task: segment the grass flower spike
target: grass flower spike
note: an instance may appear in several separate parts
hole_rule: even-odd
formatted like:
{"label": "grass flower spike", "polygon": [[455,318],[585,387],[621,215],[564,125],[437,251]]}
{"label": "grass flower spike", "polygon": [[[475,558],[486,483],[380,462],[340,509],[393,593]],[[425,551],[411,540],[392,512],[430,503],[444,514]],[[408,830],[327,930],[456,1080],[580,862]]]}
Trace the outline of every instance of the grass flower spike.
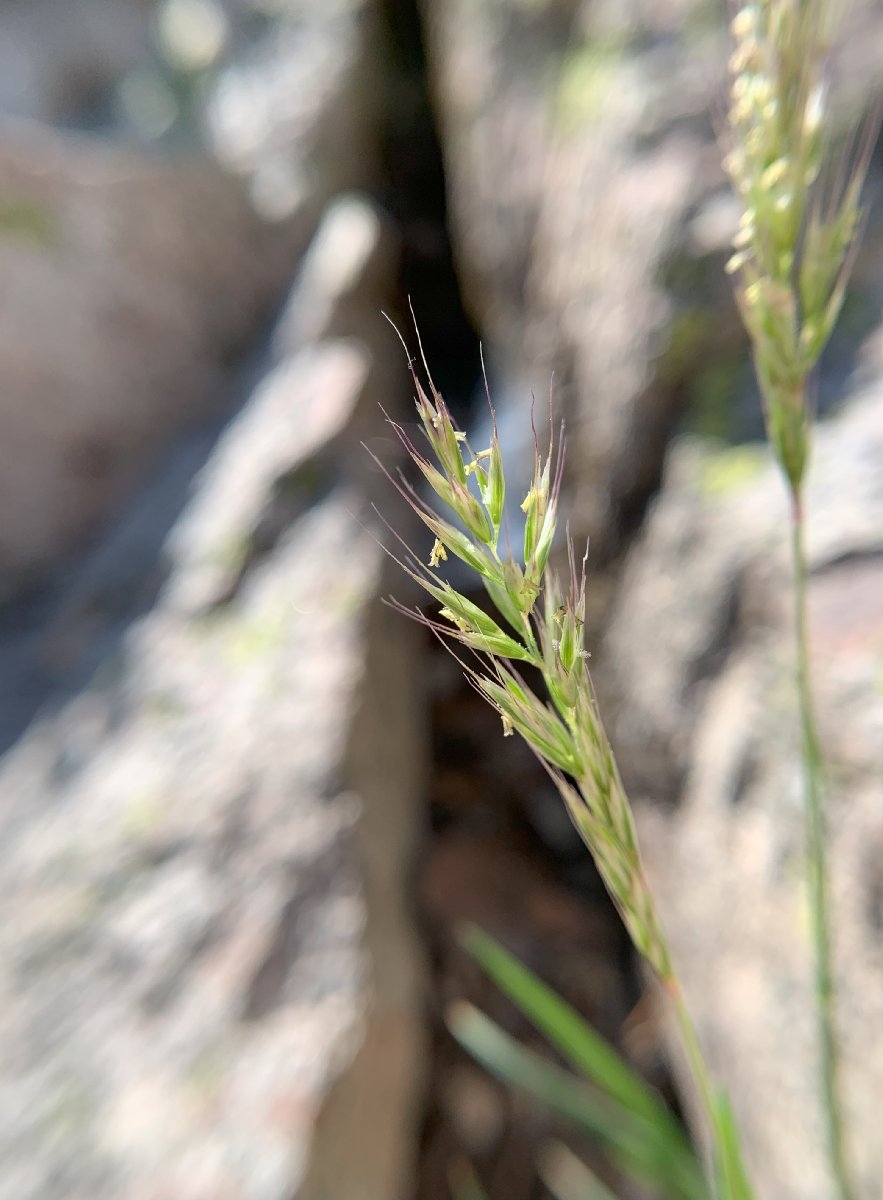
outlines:
{"label": "grass flower spike", "polygon": [[851,168],[844,167],[840,178],[828,178],[823,133],[826,104],[825,62],[828,49],[831,0],[754,0],[737,8],[731,27],[733,41],[726,167],[743,207],[730,270],[739,275],[738,297],[743,319],[751,337],[771,445],[793,491],[801,487],[808,458],[811,417],[808,402],[808,382],[840,312],[851,263],[850,253],[860,222],[860,196],[870,149],[867,143]]}
{"label": "grass flower spike", "polygon": [[[526,519],[520,556],[503,549],[505,482],[503,461],[494,421],[490,446],[474,454],[430,379],[428,394],[413,371],[419,420],[434,462],[430,462],[398,423],[390,423],[417,469],[446,509],[442,514],[424,500],[402,475],[392,481],[435,539],[430,552],[422,559],[407,548],[399,564],[440,607],[437,618],[392,604],[430,627],[437,635],[470,653],[463,668],[474,687],[500,714],[505,735],[520,734],[538,757],[552,779],[579,834],[585,842],[636,946],[671,997],[699,1092],[705,1104],[715,1156],[716,1195],[723,1200],[750,1200],[728,1109],[712,1085],[692,1027],[640,855],[633,816],[600,715],[591,682],[585,645],[586,569],[568,540],[568,578],[565,587],[548,565],[556,535],[562,461],[553,444],[543,456],[535,433],[534,475],[521,507]],[[439,573],[449,554],[461,560],[478,575],[500,619],[486,612]],[[526,680],[523,663],[542,684],[543,696]]]}
{"label": "grass flower spike", "polygon": [[[437,465],[430,464],[399,425],[392,425],[414,463],[449,511],[444,517],[424,503],[403,479],[397,485],[436,540],[425,567],[411,555],[405,569],[440,606],[439,620],[431,623],[435,631],[475,653],[477,665],[465,668],[475,688],[499,711],[506,733],[518,732],[543,761],[567,806],[574,823],[595,856],[604,879],[631,932],[634,942],[664,981],[671,975],[670,959],[644,878],[633,821],[593,694],[584,645],[586,569],[578,569],[572,545],[569,549],[570,584],[565,590],[547,566],[556,533],[561,460],[552,447],[544,457],[536,446],[532,482],[521,506],[526,516],[522,557],[500,553],[506,478],[495,428],[488,448],[474,455],[430,382],[431,400],[415,374],[417,412]],[[448,551],[477,572],[510,632],[437,573]],[[540,699],[512,664],[526,663],[541,674],[549,700]],[[478,495],[468,489],[471,475]],[[446,517],[459,520],[465,532]]]}

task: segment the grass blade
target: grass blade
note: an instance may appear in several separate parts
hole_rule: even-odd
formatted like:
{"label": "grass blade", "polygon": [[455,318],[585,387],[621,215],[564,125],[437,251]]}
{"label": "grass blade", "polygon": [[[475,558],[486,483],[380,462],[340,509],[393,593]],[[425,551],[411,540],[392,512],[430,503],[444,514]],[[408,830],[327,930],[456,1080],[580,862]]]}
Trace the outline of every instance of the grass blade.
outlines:
{"label": "grass blade", "polygon": [[753,1193],[742,1158],[739,1137],[734,1115],[728,1099],[723,1093],[719,1093],[714,1116],[716,1131],[716,1144],[718,1159],[718,1184],[720,1195],[726,1200],[753,1200]]}
{"label": "grass blade", "polygon": [[489,936],[472,924],[464,929],[460,940],[464,947],[496,984],[574,1068],[626,1109],[644,1118],[659,1129],[668,1131],[673,1141],[692,1153],[681,1126],[652,1090],[604,1039],[593,1030],[573,1008]]}
{"label": "grass blade", "polygon": [[577,1129],[598,1138],[615,1163],[632,1176],[653,1184],[667,1200],[707,1200],[708,1190],[699,1162],[691,1150],[673,1142],[665,1130],[660,1131],[644,1117],[630,1111],[588,1084],[522,1046],[486,1016],[465,1002],[458,1002],[449,1013],[448,1024],[456,1039],[492,1073],[506,1082],[521,1088],[572,1124]]}

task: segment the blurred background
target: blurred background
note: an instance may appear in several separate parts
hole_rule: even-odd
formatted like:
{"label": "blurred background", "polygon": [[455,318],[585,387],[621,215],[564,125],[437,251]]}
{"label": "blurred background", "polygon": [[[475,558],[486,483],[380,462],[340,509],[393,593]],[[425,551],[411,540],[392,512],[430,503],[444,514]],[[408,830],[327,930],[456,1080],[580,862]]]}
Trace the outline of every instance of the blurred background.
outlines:
{"label": "blurred background", "polygon": [[[812,1030],[801,1008],[807,941],[799,891],[799,800],[788,693],[785,499],[766,461],[762,415],[725,265],[738,214],[720,168],[726,61],[726,5],[718,0],[1,0],[0,26],[0,1200],[464,1200],[471,1163],[491,1200],[549,1198],[541,1167],[550,1138],[599,1159],[541,1109],[486,1077],[445,1031],[445,1007],[465,996],[530,1045],[542,1044],[456,945],[457,927],[475,920],[566,996],[677,1105],[690,1106],[659,1017],[596,875],[544,774],[469,689],[439,646],[380,602],[410,592],[382,552],[375,505],[424,554],[424,542],[373,460],[404,465],[382,411],[409,421],[408,360],[390,321],[416,354],[415,319],[434,380],[478,445],[487,432],[481,344],[515,495],[532,471],[531,408],[567,422],[566,512],[576,539],[590,538],[591,662],[704,1039],[734,1095],[762,1194],[782,1200],[823,1198],[812,1095]],[[872,158],[866,229],[840,326],[820,373],[813,601],[823,723],[849,819],[835,824],[845,968],[862,967],[845,1005],[857,1122],[875,1140],[883,907],[883,426],[881,158]],[[883,16],[872,0],[854,0],[832,65],[838,86],[830,117],[832,171],[855,152],[852,131],[883,96]],[[622,1200],[651,1195],[609,1175]]]}

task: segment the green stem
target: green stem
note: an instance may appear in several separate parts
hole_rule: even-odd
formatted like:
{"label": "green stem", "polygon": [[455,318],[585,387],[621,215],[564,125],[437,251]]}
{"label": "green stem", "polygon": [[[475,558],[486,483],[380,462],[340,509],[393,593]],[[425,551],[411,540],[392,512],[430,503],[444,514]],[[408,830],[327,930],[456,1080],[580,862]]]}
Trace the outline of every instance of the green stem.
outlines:
{"label": "green stem", "polygon": [[[707,1117],[712,1158],[717,1157],[716,1134],[716,1113],[717,1109],[715,1088],[702,1052],[695,1026],[686,1003],[679,980],[673,976],[666,982],[666,988],[672,1000],[681,1040],[692,1076]],[[717,1172],[713,1161],[709,1176],[714,1191],[714,1197],[718,1197]]]}
{"label": "green stem", "polygon": [[668,984],[668,991],[672,999],[683,1044],[702,1103],[708,1114],[710,1141],[709,1146],[710,1168],[708,1173],[713,1200],[753,1200],[753,1191],[743,1160],[738,1130],[727,1097],[715,1085],[706,1065],[695,1029],[678,980],[673,975]]}
{"label": "green stem", "polygon": [[840,1200],[855,1200],[856,1195],[846,1158],[839,1080],[839,1051],[835,1027],[835,993],[832,962],[826,835],[823,805],[822,757],[813,709],[807,619],[807,565],[803,508],[801,490],[797,487],[792,490],[792,552],[794,579],[796,649],[805,797],[805,818],[807,869],[815,966],[815,991],[820,1049],[821,1083],[830,1164]]}

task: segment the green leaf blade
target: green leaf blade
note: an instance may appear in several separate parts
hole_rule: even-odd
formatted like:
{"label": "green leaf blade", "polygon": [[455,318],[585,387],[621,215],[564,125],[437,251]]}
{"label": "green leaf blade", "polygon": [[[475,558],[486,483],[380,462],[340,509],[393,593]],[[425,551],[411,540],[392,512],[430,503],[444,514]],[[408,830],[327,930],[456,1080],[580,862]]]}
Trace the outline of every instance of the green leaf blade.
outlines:
{"label": "green leaf blade", "polygon": [[461,943],[482,968],[507,996],[549,1040],[568,1062],[627,1109],[659,1124],[670,1123],[684,1137],[668,1110],[647,1086],[601,1036],[591,1029],[576,1011],[490,937],[471,924],[461,934]]}
{"label": "green leaf blade", "polygon": [[654,1185],[667,1200],[708,1200],[709,1190],[695,1155],[675,1145],[644,1119],[632,1114],[581,1080],[522,1046],[471,1005],[461,1001],[450,1011],[448,1024],[455,1037],[475,1058],[500,1079],[524,1090],[582,1132],[598,1138],[611,1158],[625,1173]]}

